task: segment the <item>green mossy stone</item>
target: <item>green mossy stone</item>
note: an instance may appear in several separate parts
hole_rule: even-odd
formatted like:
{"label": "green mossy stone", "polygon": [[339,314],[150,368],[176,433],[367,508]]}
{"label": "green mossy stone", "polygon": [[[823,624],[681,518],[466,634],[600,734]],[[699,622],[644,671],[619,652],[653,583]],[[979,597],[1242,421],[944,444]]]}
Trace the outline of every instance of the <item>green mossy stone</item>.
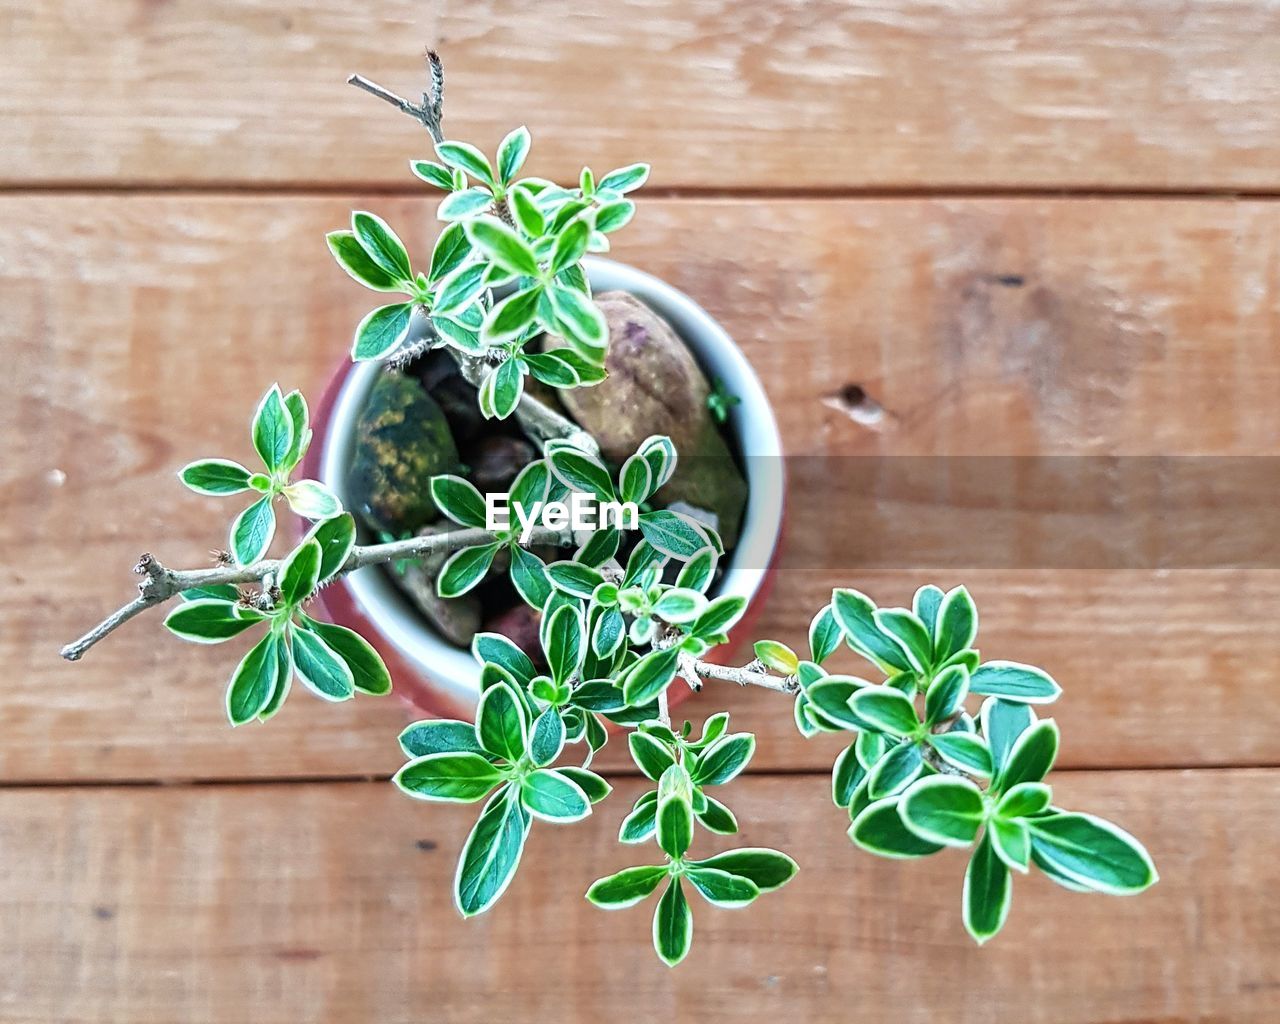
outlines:
{"label": "green mossy stone", "polygon": [[429,479],[437,474],[455,472],[458,467],[458,451],[442,410],[417,379],[389,371],[378,378],[357,421],[355,451],[348,476],[348,488],[352,506],[375,528],[395,534],[414,532],[439,516],[430,492]]}

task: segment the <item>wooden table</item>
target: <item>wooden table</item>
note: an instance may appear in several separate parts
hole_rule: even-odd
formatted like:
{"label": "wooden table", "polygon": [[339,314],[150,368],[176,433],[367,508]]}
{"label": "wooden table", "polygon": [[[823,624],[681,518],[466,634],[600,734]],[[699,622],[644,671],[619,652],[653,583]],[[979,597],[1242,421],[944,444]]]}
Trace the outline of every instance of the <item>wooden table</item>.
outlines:
{"label": "wooden table", "polygon": [[[491,915],[464,924],[449,905],[453,862],[473,812],[412,805],[387,784],[406,710],[392,698],[334,708],[299,696],[267,727],[230,731],[221,706],[229,652],[187,647],[142,619],[72,666],[55,650],[127,594],[139,551],[197,565],[220,539],[227,508],[182,491],[173,470],[201,454],[248,458],[247,414],[272,379],[319,394],[370,298],[336,271],[322,241],[356,207],[378,210],[422,252],[435,229],[431,202],[405,165],[429,149],[415,125],[341,82],[354,69],[412,95],[424,42],[442,49],[449,69],[446,129],[489,148],[521,121],[534,132],[531,172],[562,177],[648,158],[655,175],[616,255],[687,290],[730,330],[765,381],[790,452],[799,455],[1269,455],[1280,439],[1280,15],[1258,0],[1008,0],[993,5],[689,0],[450,3],[223,0],[3,0],[0,287],[3,587],[0,591],[0,1021],[155,1022],[741,1020],[959,1022],[1275,1021],[1280,1013],[1280,629],[1280,574],[1275,568],[1001,567],[935,573],[937,583],[969,582],[984,612],[984,652],[1045,665],[1065,685],[1060,800],[1121,820],[1151,846],[1163,881],[1136,900],[1073,896],[1038,878],[1018,882],[1010,926],[989,948],[975,949],[959,925],[961,856],[902,866],[856,852],[826,794],[835,741],[802,741],[772,694],[717,692],[761,742],[752,773],[730,792],[747,843],[786,847],[803,866],[790,888],[742,912],[699,911],[692,960],[670,972],[651,956],[645,910],[603,915],[580,898],[588,881],[633,860],[612,838],[635,777],[586,824],[537,830],[515,887]],[[796,644],[831,585],[854,583],[884,601],[906,601],[922,570],[835,571],[814,535],[792,530],[761,631]],[[1013,492],[1008,507],[1031,518],[1072,511],[1071,494]],[[823,400],[853,384],[886,412],[872,424]],[[955,506],[957,521],[981,530],[982,508]]]}

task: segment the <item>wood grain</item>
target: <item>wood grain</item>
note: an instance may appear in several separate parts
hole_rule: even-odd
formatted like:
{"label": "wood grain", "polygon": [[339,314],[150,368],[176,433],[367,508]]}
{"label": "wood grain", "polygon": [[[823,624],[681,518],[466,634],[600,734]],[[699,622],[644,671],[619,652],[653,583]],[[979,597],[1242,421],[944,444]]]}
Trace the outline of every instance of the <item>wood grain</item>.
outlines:
{"label": "wood grain", "polygon": [[381,784],[11,790],[0,793],[0,831],[7,857],[0,892],[6,927],[0,935],[0,1021],[101,1023],[357,1021],[597,1021],[622,1012],[628,1020],[722,1020],[766,1022],[785,1018],[821,1022],[984,1024],[991,1020],[1062,1024],[1128,1021],[1270,1023],[1280,982],[1280,915],[1275,886],[1274,772],[1074,773],[1057,784],[1057,800],[1118,819],[1148,843],[1163,878],[1137,898],[1084,896],[1063,891],[1038,875],[1018,881],[1006,931],[981,950],[964,934],[959,917],[964,854],[950,851],[921,863],[886,862],[856,850],[842,835],[848,821],[813,778],[750,777],[725,790],[744,829],[738,839],[697,837],[701,850],[772,844],[790,851],[802,866],[794,882],[741,911],[717,911],[697,902],[692,957],[674,972],[658,964],[649,947],[651,904],[612,914],[596,910],[580,896],[593,878],[651,858],[654,848],[617,845],[616,826],[639,784],[626,783],[584,823],[566,827],[536,825],[514,886],[490,914],[466,923],[449,902],[454,863],[475,809],[416,805]]}
{"label": "wood grain", "polygon": [[[268,727],[227,729],[221,695],[236,652],[185,646],[162,631],[157,616],[131,624],[76,666],[58,661],[55,650],[129,595],[133,562],[145,547],[172,564],[202,564],[235,508],[183,492],[172,473],[194,456],[251,457],[246,422],[254,401],[272,379],[316,394],[343,357],[352,326],[374,300],[332,266],[321,239],[356,206],[383,212],[420,253],[434,227],[429,205],[384,197],[84,196],[0,198],[9,243],[0,257],[0,347],[10,371],[0,381],[0,432],[9,446],[0,466],[0,657],[10,682],[0,690],[0,778],[17,781],[356,776],[393,771],[399,761],[393,738],[409,714],[392,699],[326,707],[300,693]],[[684,288],[727,326],[764,379],[791,455],[825,459],[835,480],[866,456],[1273,454],[1280,442],[1280,206],[1259,201],[659,201],[644,205],[616,255]],[[1063,684],[1064,763],[1079,767],[1280,763],[1273,707],[1280,639],[1269,611],[1280,599],[1276,568],[1165,569],[1142,559],[1154,536],[1136,536],[1109,570],[1038,561],[1036,540],[1062,518],[1090,524],[1071,493],[1015,485],[996,506],[972,508],[963,488],[918,502],[903,494],[793,493],[783,566],[759,632],[800,646],[810,616],[834,585],[858,585],[882,601],[903,602],[923,579],[971,584],[983,611],[985,653],[1045,665]],[[871,557],[880,539],[901,545],[904,522],[982,530],[999,515],[1027,558],[965,569],[910,560],[886,566]],[[835,744],[800,741],[775,695],[718,691],[699,700],[699,714],[726,703],[760,736],[759,768],[829,767]],[[823,400],[851,382],[887,411],[877,423],[857,422]],[[858,540],[835,548],[805,523],[843,524]]]}
{"label": "wood grain", "polygon": [[413,189],[405,161],[426,152],[424,134],[410,121],[342,83],[357,70],[411,96],[422,87],[417,55],[425,44],[441,49],[449,68],[448,130],[491,149],[510,128],[527,122],[536,139],[532,171],[575,178],[583,161],[600,170],[641,159],[653,161],[655,186],[713,189],[871,189],[1024,188],[1266,190],[1280,189],[1280,12],[1271,4],[1210,0],[1108,3],[1103,0],[1006,0],[1000,4],[749,0],[583,0],[379,3],[170,0],[58,0],[36,4],[5,0],[6,56],[0,100],[0,181],[13,185],[384,185]]}

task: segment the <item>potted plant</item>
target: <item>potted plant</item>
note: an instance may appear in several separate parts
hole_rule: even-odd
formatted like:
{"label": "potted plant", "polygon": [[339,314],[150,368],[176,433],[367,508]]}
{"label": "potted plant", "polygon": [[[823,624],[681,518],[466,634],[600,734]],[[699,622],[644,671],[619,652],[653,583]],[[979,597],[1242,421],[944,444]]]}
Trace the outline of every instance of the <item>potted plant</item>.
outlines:
{"label": "potted plant", "polygon": [[[431,54],[431,87],[417,105],[357,77],[354,81],[420,120],[433,137],[438,161],[417,161],[414,172],[448,194],[439,208],[447,225],[422,271],[390,228],[373,214],[356,213],[351,230],[329,236],[334,257],[361,284],[402,297],[369,313],[357,327],[352,354],[364,365],[340,386],[321,458],[308,457],[313,433],[307,403],[299,393],[268,389],[251,421],[260,472],[217,458],[190,463],[180,474],[187,486],[210,495],[251,495],[231,525],[229,552],[211,569],[173,570],[144,554],[138,596],[61,652],[73,661],[133,616],[177,598],[164,624],[184,640],[216,644],[250,632],[255,642],[231,673],[225,700],[234,726],[277,715],[295,679],[325,701],[391,691],[391,673],[368,636],[318,615],[325,588],[365,568],[434,560],[436,595],[455,600],[497,577],[534,610],[533,634],[524,645],[484,628],[470,638],[477,698],[473,717],[414,722],[399,737],[407,760],[393,781],[406,795],[429,802],[484,803],[459,859],[454,898],[467,917],[490,909],[512,882],[534,821],[566,823],[584,819],[612,790],[590,764],[614,726],[625,730],[631,758],[654,785],[620,816],[620,842],[657,845],[647,863],[595,881],[586,897],[605,909],[629,906],[657,893],[652,940],[663,963],[680,963],[692,943],[691,893],[718,907],[742,907],[791,880],[798,867],[785,853],[752,847],[704,856],[698,833],[734,834],[738,823],[719,795],[754,754],[754,735],[730,730],[727,712],[677,725],[669,711],[675,695],[718,681],[775,691],[802,734],[845,733],[850,741],[833,765],[832,794],[855,845],[881,856],[910,860],[953,846],[972,849],[961,896],[963,925],[981,943],[1000,931],[1010,907],[1012,876],[1035,867],[1069,890],[1138,893],[1156,881],[1154,865],[1139,841],[1108,821],[1058,807],[1045,780],[1058,751],[1058,727],[1035,711],[1060,695],[1058,683],[1039,668],[979,656],[977,611],[968,590],[921,586],[908,607],[881,608],[854,588],[838,588],[814,614],[803,649],[759,639],[746,665],[717,664],[755,591],[721,569],[732,557],[721,528],[737,529],[727,516],[710,521],[705,507],[662,499],[686,457],[670,434],[689,426],[682,418],[619,449],[615,409],[601,421],[586,414],[592,389],[603,395],[620,341],[601,307],[615,286],[654,302],[714,370],[732,347],[704,342],[687,301],[629,270],[583,261],[635,210],[628,195],[648,173],[640,164],[568,188],[516,177],[530,140],[521,128],[506,137],[494,161],[441,132],[442,69]],[[485,424],[515,423],[539,448],[508,471],[507,502],[496,502],[462,474],[442,435],[412,452],[393,430],[377,435],[384,449],[369,475],[423,483],[379,498],[441,514],[451,527],[363,541],[348,505],[375,522],[384,509],[348,483],[342,469],[358,462],[359,424],[380,381],[452,370],[471,388]],[[283,558],[268,558],[280,503],[311,524]],[[415,391],[390,403],[381,425],[440,421]],[[842,649],[868,664],[872,679],[823,667]],[[670,368],[648,386],[682,395],[688,382]],[[384,606],[374,604],[372,630],[396,640]],[[756,405],[749,372],[733,382]],[[618,517],[570,515],[612,506]],[[765,528],[760,552],[770,553],[775,535]],[[751,480],[752,501],[770,485]],[[758,438],[738,433],[744,451]]]}

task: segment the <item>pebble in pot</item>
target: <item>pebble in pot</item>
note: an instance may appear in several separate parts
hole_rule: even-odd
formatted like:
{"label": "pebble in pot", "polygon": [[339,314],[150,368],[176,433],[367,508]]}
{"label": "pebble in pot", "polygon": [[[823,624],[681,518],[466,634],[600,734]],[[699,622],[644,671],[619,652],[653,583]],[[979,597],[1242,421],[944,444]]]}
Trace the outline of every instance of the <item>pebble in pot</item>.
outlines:
{"label": "pebble in pot", "polygon": [[437,517],[438,512],[430,493],[429,481],[433,475],[457,471],[458,451],[441,408],[416,378],[393,372],[383,374],[373,388],[357,422],[355,449],[348,477],[348,488],[354,508],[374,527],[397,535],[416,531]]}
{"label": "pebble in pot", "polygon": [[[480,626],[482,614],[481,600],[474,592],[455,598],[442,598],[436,592],[436,579],[442,566],[449,556],[449,552],[437,552],[420,561],[405,564],[403,573],[397,573],[392,577],[420,611],[445,640],[460,646],[467,646]],[[433,525],[419,531],[421,535],[435,535],[449,531],[453,526]]]}
{"label": "pebble in pot", "polygon": [[[610,346],[606,364],[609,377],[597,386],[561,392],[561,399],[575,420],[598,439],[603,454],[614,462],[626,459],[649,435],[666,434],[672,439],[680,456],[676,474],[656,496],[658,503],[681,502],[711,514],[727,548],[736,543],[745,507],[748,486],[706,404],[711,386],[686,345],[667,322],[629,293],[614,291],[593,296],[609,324]],[[548,347],[561,347],[563,340],[549,337]]]}

